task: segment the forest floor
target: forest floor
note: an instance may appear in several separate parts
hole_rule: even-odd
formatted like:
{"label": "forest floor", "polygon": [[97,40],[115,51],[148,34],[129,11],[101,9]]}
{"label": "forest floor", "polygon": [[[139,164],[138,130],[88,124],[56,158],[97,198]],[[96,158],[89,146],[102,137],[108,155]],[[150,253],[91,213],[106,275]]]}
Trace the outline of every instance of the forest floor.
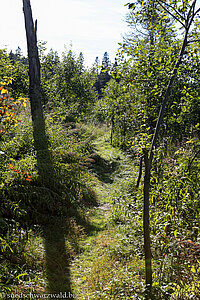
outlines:
{"label": "forest floor", "polygon": [[[135,188],[139,167],[136,161],[126,153],[110,144],[110,133],[108,128],[97,128],[81,125],[79,131],[87,132],[85,139],[91,134],[91,147],[87,155],[83,160],[85,167],[82,179],[88,188],[95,196],[95,203],[87,205],[87,201],[81,208],[81,215],[75,211],[74,215],[66,219],[67,232],[58,234],[61,227],[54,224],[50,226],[46,236],[38,229],[29,232],[29,238],[24,247],[24,259],[27,263],[20,278],[20,284],[13,285],[12,292],[16,294],[25,293],[45,294],[47,290],[65,291],[66,283],[73,294],[71,298],[79,300],[90,299],[100,300],[109,299],[118,299],[122,300],[133,299],[142,299],[144,288],[144,269],[142,232],[141,221],[142,212],[141,208],[142,202],[135,203]],[[128,223],[126,214],[131,206],[134,215],[128,218]],[[136,298],[135,295],[141,295],[141,298]],[[44,269],[47,264],[49,269]],[[136,237],[134,232],[136,228]]]}
{"label": "forest floor", "polygon": [[[87,299],[104,300],[126,300],[131,299],[140,300],[145,299],[145,273],[143,243],[143,184],[136,190],[136,184],[139,168],[139,158],[110,145],[110,130],[106,127],[98,127],[83,124],[71,125],[61,128],[56,125],[49,132],[52,137],[51,146],[54,151],[55,161],[64,166],[73,166],[76,191],[74,198],[75,205],[70,206],[71,210],[67,208],[61,218],[53,218],[47,228],[34,223],[30,229],[18,231],[18,227],[11,231],[8,241],[3,252],[1,281],[5,292],[43,295],[47,292],[70,291],[74,299],[81,300]],[[156,164],[152,183],[151,224],[152,259],[153,277],[153,293],[156,299],[200,299],[199,291],[200,283],[199,241],[194,235],[199,224],[198,214],[199,188],[198,179],[199,161],[195,162],[190,144],[196,141],[190,141],[179,153],[176,147],[164,156],[158,157],[162,164]],[[68,171],[64,167],[61,179],[65,180],[67,194],[72,186],[67,177]],[[185,171],[189,161],[187,157],[192,160],[191,175],[186,178]],[[21,134],[18,143],[12,141],[6,146],[12,150],[14,143],[21,145]],[[27,153],[28,162],[33,166],[32,155],[30,160]],[[16,154],[21,151],[18,145]],[[63,200],[68,199],[64,193]],[[29,147],[33,147],[29,140]],[[174,186],[177,190],[174,194]],[[58,154],[55,150],[59,149]]]}
{"label": "forest floor", "polygon": [[91,209],[87,212],[89,221],[92,226],[90,231],[84,234],[80,242],[80,251],[71,264],[71,279],[73,291],[77,299],[131,299],[134,294],[132,280],[136,288],[138,282],[142,280],[143,274],[143,262],[131,254],[131,249],[124,249],[123,236],[122,232],[113,220],[114,203],[116,198],[124,197],[126,193],[130,193],[130,189],[135,185],[136,167],[130,157],[119,149],[115,148],[110,145],[108,133],[98,138],[94,141],[94,145],[95,153],[91,156],[93,160],[92,165],[89,171],[93,178],[91,185],[97,196],[99,206]]}

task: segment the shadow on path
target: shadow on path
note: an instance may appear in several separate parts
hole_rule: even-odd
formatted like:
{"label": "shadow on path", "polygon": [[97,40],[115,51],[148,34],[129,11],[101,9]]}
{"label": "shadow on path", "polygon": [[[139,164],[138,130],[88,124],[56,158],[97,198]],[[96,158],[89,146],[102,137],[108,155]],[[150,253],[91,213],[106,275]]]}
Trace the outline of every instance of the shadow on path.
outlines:
{"label": "shadow on path", "polygon": [[63,222],[59,221],[55,223],[50,223],[43,228],[43,234],[45,250],[45,257],[46,273],[47,283],[48,281],[47,291],[50,293],[60,293],[60,292],[69,294],[71,291],[71,284],[69,264],[69,257],[67,254],[65,243],[65,231]]}
{"label": "shadow on path", "polygon": [[91,154],[87,160],[88,168],[94,172],[98,179],[103,182],[106,183],[113,183],[112,175],[116,170],[118,168],[119,164],[117,161],[113,161],[111,162],[103,158],[98,154],[95,152]]}

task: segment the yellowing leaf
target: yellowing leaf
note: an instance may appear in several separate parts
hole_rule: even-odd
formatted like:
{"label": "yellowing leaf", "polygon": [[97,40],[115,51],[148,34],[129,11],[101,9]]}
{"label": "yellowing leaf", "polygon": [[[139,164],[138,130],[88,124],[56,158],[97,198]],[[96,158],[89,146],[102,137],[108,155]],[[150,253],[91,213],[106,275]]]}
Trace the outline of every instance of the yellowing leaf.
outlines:
{"label": "yellowing leaf", "polygon": [[193,143],[194,143],[194,140],[190,140],[186,142],[186,144]]}
{"label": "yellowing leaf", "polygon": [[194,265],[193,267],[192,265],[191,272],[196,273],[196,268],[195,270]]}
{"label": "yellowing leaf", "polygon": [[12,80],[14,79],[10,78],[8,79],[7,80],[7,84],[12,84]]}
{"label": "yellowing leaf", "polygon": [[6,89],[2,88],[1,90],[1,94],[9,93],[8,92]]}

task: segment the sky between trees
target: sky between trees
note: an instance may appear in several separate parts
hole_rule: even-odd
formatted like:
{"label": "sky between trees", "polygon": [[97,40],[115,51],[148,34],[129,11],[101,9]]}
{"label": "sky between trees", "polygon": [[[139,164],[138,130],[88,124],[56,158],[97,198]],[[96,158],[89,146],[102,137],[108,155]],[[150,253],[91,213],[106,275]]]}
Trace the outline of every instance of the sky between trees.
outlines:
{"label": "sky between trees", "polygon": [[[49,42],[47,44],[48,49],[52,48],[60,54],[64,49],[64,44],[68,49],[72,43],[72,48],[78,55],[82,50],[85,60],[85,64],[90,66],[94,61],[97,55],[101,59],[106,50],[113,62],[115,55],[119,43],[122,39],[122,34],[128,31],[124,18],[128,8],[123,5],[127,3],[127,0],[56,0],[31,0],[34,19],[38,19],[38,39]],[[18,45],[26,56],[26,44],[24,23],[24,19],[22,9],[22,0],[8,0],[2,2],[1,6],[2,12],[0,20],[0,28],[2,28],[2,36],[0,40],[0,48],[7,48],[8,51],[17,49]]]}

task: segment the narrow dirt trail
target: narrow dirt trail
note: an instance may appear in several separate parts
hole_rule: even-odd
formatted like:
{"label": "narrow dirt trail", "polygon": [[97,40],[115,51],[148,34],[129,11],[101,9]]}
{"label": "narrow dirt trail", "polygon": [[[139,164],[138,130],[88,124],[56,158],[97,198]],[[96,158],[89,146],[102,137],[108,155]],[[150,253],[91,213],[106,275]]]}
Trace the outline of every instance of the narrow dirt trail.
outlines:
{"label": "narrow dirt trail", "polygon": [[110,249],[119,248],[120,242],[119,234],[116,228],[112,223],[112,212],[114,199],[122,193],[126,193],[127,187],[132,182],[134,166],[129,156],[125,154],[120,150],[111,146],[106,136],[98,138],[95,142],[95,152],[92,157],[93,163],[90,169],[90,173],[94,176],[95,179],[92,187],[98,198],[99,206],[89,210],[88,213],[88,217],[93,227],[93,230],[83,238],[80,244],[81,252],[73,261],[71,267],[71,271],[74,294],[76,295],[76,299],[116,299],[114,298],[106,298],[101,293],[97,296],[97,289],[101,290],[104,288],[99,286],[103,276],[103,280],[109,280],[108,270],[103,271],[101,268],[107,268],[109,264],[105,262],[109,259],[109,253]]}

